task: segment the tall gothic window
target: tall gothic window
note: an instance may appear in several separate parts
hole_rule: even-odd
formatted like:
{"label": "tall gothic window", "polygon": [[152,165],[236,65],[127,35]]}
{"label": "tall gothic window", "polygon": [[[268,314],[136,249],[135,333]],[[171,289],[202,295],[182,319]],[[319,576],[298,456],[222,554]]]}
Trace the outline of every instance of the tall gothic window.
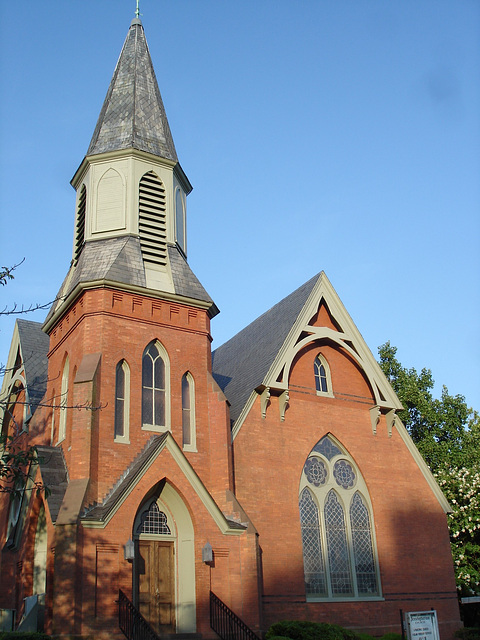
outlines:
{"label": "tall gothic window", "polygon": [[314,447],[306,460],[301,478],[299,504],[303,551],[306,596],[308,600],[353,598],[364,599],[380,596],[379,578],[371,515],[366,485],[353,461],[330,436],[325,436]]}
{"label": "tall gothic window", "polygon": [[329,366],[326,360],[322,354],[318,354],[314,361],[314,373],[316,390],[318,395],[333,395]]}
{"label": "tall gothic window", "polygon": [[195,404],[194,381],[192,376],[188,371],[182,378],[182,419],[183,447],[187,450],[196,450],[195,417]]}
{"label": "tall gothic window", "polygon": [[124,359],[117,364],[115,382],[115,406],[114,437],[116,442],[128,442],[129,434],[129,413],[130,379],[130,373],[128,365]]}
{"label": "tall gothic window", "polygon": [[61,393],[59,407],[60,411],[58,440],[59,442],[65,439],[66,435],[68,395],[69,369],[69,360],[68,355],[65,360],[62,376],[61,387]]}
{"label": "tall gothic window", "polygon": [[144,428],[150,428],[154,430],[161,430],[169,427],[169,366],[167,353],[160,343],[157,341],[149,344],[144,352],[142,360],[142,421]]}

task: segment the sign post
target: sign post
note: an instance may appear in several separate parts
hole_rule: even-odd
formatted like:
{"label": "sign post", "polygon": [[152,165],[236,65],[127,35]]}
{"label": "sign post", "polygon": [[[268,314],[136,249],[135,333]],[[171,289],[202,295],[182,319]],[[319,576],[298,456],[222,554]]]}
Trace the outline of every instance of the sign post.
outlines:
{"label": "sign post", "polygon": [[406,621],[408,640],[440,640],[438,626],[437,614],[435,610],[429,610],[431,611],[413,612],[406,613]]}

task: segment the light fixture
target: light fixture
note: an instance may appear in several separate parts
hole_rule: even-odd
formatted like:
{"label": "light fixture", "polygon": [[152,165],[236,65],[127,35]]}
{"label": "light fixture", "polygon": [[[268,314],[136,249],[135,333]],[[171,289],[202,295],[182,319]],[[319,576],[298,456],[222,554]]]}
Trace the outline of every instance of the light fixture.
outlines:
{"label": "light fixture", "polygon": [[134,543],[131,538],[126,542],[124,549],[124,559],[130,561],[134,559],[135,552],[135,548]]}
{"label": "light fixture", "polygon": [[202,550],[202,561],[207,564],[213,562],[213,550],[211,545],[208,541],[204,546]]}

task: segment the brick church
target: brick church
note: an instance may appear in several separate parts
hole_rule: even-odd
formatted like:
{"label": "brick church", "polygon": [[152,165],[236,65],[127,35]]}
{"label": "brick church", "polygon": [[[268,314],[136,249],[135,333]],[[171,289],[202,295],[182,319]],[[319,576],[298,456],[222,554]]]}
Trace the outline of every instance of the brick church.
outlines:
{"label": "brick church", "polygon": [[[118,624],[119,595],[159,633],[218,637],[211,628],[210,591],[258,635],[281,618],[335,623],[376,635],[401,631],[401,612],[437,610],[441,640],[450,639],[460,624],[446,516],[450,507],[396,414],[402,406],[325,274],[320,272],[212,353],[210,323],[219,310],[188,265],[186,246],[186,199],[192,188],[177,156],[140,19],[133,19],[85,158],[72,179],[76,200],[72,262],[44,324],[17,320],[1,393],[0,414],[2,434],[13,436],[19,447],[37,446],[38,462],[29,468],[30,480],[12,498],[0,493],[0,622],[23,629],[42,628],[50,634],[102,638],[123,637]],[[48,491],[34,491],[34,483],[47,486]]]}

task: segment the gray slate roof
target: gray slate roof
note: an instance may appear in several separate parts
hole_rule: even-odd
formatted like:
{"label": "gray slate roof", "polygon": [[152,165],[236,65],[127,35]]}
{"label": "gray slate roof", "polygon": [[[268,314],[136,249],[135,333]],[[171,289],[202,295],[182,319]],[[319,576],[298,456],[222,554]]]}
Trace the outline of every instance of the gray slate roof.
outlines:
{"label": "gray slate roof", "polygon": [[[146,282],[144,266],[139,238],[133,235],[92,241],[85,243],[76,266],[72,266],[60,289],[47,317],[47,322],[69,293],[79,284],[99,280],[108,280],[122,284],[126,284],[141,287],[146,287]],[[186,260],[175,245],[168,245],[168,252],[175,294],[181,296],[204,302],[210,303],[212,316],[217,314],[218,310],[210,297],[190,268]]]}
{"label": "gray slate roof", "polygon": [[33,414],[38,404],[44,396],[46,391],[48,372],[48,360],[47,356],[49,349],[49,336],[42,331],[42,323],[20,319],[16,319],[19,337],[21,354],[25,372],[25,378],[27,387],[31,413]]}
{"label": "gray slate roof", "polygon": [[168,251],[173,282],[176,294],[202,301],[211,303],[213,307],[212,312],[212,316],[217,314],[218,310],[214,304],[210,296],[190,268],[186,260],[180,252],[176,245],[168,245]]}
{"label": "gray slate roof", "polygon": [[177,162],[177,156],[151,59],[142,24],[139,19],[133,19],[108,90],[87,154],[91,155],[132,148],[147,152]]}
{"label": "gray slate roof", "polygon": [[55,522],[68,485],[68,474],[61,447],[41,446],[37,446],[37,450],[39,458],[39,464],[44,485],[47,486],[49,491],[47,496],[47,500],[51,516],[53,522]]}
{"label": "gray slate roof", "polygon": [[213,352],[213,376],[225,394],[231,406],[230,411],[231,418],[234,422],[239,416],[252,391],[262,383],[280,349],[320,276],[319,273],[257,319]]}

